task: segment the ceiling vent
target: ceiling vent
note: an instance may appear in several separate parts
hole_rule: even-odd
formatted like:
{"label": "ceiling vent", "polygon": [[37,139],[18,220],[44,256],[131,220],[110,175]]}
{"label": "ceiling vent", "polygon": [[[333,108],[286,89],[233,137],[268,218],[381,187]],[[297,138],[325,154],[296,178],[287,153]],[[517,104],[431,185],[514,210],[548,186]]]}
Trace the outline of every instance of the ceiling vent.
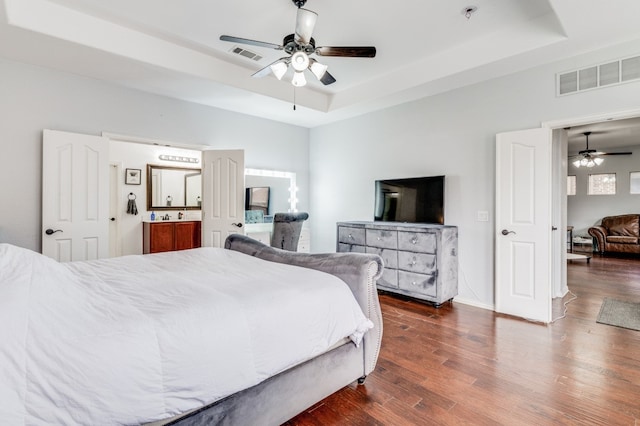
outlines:
{"label": "ceiling vent", "polygon": [[263,57],[251,51],[250,51],[236,46],[231,49],[231,52],[245,57],[251,59],[255,61],[260,61]]}
{"label": "ceiling vent", "polygon": [[557,96],[561,96],[604,87],[640,80],[640,55],[611,62],[610,62],[557,74]]}

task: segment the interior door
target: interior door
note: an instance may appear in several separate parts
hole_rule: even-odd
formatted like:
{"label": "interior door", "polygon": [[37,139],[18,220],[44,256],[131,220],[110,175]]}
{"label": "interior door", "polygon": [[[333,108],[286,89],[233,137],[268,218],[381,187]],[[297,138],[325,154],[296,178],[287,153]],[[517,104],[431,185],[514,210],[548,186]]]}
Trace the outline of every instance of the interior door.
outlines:
{"label": "interior door", "polygon": [[498,134],[496,144],[496,251],[495,261],[496,281],[496,311],[547,323],[551,321],[551,207],[551,130],[547,128],[536,129]]}
{"label": "interior door", "polygon": [[202,177],[203,181],[202,188],[202,208],[203,246],[216,247],[222,247],[227,236],[234,233],[244,233],[244,150],[212,150],[203,152]]}
{"label": "interior door", "polygon": [[109,231],[109,147],[107,138],[49,130],[43,130],[43,160],[42,253],[59,261],[87,260],[108,257],[109,249],[108,235]]}

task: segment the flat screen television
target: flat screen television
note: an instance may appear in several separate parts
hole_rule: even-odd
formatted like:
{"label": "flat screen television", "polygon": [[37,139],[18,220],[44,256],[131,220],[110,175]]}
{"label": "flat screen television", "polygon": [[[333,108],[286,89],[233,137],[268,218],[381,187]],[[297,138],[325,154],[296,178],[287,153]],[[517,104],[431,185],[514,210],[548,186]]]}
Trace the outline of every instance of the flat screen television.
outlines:
{"label": "flat screen television", "polygon": [[377,180],[375,184],[375,204],[374,221],[380,221],[444,224],[444,190],[445,176],[433,176],[431,177],[421,177],[397,179]]}

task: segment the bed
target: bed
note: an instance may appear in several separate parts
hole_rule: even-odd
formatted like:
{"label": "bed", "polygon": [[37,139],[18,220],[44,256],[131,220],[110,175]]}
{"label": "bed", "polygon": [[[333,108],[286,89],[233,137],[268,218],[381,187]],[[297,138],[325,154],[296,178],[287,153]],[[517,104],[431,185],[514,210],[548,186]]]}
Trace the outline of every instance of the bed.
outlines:
{"label": "bed", "polygon": [[37,253],[6,244],[0,244],[0,419],[8,424],[144,424],[157,425],[280,424],[353,381],[362,381],[375,367],[382,334],[382,323],[375,283],[383,268],[379,256],[359,254],[305,254],[280,251],[238,234],[228,237],[224,249],[204,248],[169,253],[60,264]]}

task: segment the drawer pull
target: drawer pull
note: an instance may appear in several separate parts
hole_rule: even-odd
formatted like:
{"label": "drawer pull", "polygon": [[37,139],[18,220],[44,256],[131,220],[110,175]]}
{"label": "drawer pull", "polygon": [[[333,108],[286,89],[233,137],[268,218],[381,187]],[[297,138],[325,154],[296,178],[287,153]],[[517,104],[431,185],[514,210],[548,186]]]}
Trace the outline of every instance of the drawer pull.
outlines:
{"label": "drawer pull", "polygon": [[380,241],[381,239],[381,237],[377,237],[377,240]]}
{"label": "drawer pull", "polygon": [[413,245],[417,244],[417,238],[414,238],[411,240],[412,244],[415,244]]}
{"label": "drawer pull", "polygon": [[418,282],[414,281],[413,281],[410,283],[414,286],[417,286],[418,284]]}
{"label": "drawer pull", "polygon": [[413,265],[416,265],[417,261],[416,263],[416,260],[414,260],[410,263]]}
{"label": "drawer pull", "polygon": [[349,239],[353,239],[353,237],[350,233],[348,236]]}

